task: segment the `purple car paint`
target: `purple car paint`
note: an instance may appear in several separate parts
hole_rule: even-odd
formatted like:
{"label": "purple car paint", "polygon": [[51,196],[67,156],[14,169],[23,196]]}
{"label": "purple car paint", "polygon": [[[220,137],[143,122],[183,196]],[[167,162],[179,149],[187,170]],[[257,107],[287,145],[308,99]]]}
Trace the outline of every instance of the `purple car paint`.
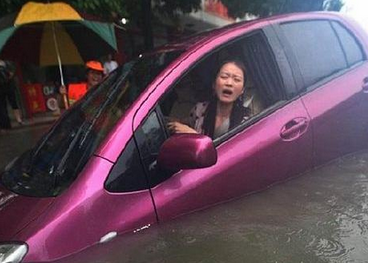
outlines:
{"label": "purple car paint", "polygon": [[[39,217],[52,203],[53,199],[36,199],[17,195],[0,186],[0,212],[2,216],[0,218],[0,236],[6,240],[7,239],[11,240],[15,233],[19,232],[25,227],[32,221]],[[13,219],[11,224],[9,224],[9,218]],[[32,209],[28,208],[32,207]]]}
{"label": "purple car paint", "polygon": [[[95,157],[91,159],[85,170],[80,175],[80,179],[55,200],[52,207],[51,207],[34,221],[23,231],[15,236],[14,239],[22,240],[27,236],[32,236],[27,242],[30,248],[26,258],[30,261],[41,261],[46,257],[55,259],[85,248],[85,243],[89,241],[96,243],[104,236],[111,232],[125,232],[126,229],[133,230],[145,225],[153,224],[156,220],[151,201],[147,192],[136,193],[128,196],[107,194],[103,187],[104,181],[112,165],[111,163],[101,158]],[[114,215],[111,214],[111,209],[115,211]]]}
{"label": "purple car paint", "polygon": [[[128,232],[138,232],[154,224],[267,188],[273,184],[301,174],[317,166],[345,154],[367,148],[368,139],[368,93],[367,35],[353,22],[336,13],[308,13],[278,16],[234,25],[197,35],[181,42],[169,44],[125,65],[111,74],[101,85],[89,91],[85,98],[73,105],[35,147],[21,156],[5,169],[0,182],[0,245],[26,244],[27,251],[18,255],[18,262],[50,262],[78,252],[90,246],[107,241],[115,236]],[[244,56],[249,75],[263,97],[262,108],[237,127],[213,141],[205,135],[187,134],[170,135],[165,127],[165,116],[174,109],[175,96],[170,97],[180,81],[196,70],[205,84],[202,90],[211,95],[212,68],[221,58],[230,53]],[[304,56],[298,47],[299,43],[294,36],[305,32],[316,26],[326,26],[333,38],[324,48],[338,51],[312,67],[309,59],[318,61],[318,56],[313,53]],[[328,68],[341,63],[341,68]],[[251,86],[246,86],[245,93],[250,92]],[[318,29],[310,32],[318,34]]]}
{"label": "purple car paint", "polygon": [[217,154],[212,141],[209,137],[203,135],[197,134],[178,134],[174,135],[165,141],[160,150],[161,154],[158,155],[157,161],[160,166],[166,169],[172,170],[205,168],[216,164],[217,160]]}

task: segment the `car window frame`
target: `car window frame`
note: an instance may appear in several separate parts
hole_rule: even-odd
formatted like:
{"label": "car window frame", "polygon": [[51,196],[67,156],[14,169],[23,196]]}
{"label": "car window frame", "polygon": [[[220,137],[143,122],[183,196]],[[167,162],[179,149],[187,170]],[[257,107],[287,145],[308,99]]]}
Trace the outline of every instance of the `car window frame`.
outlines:
{"label": "car window frame", "polygon": [[[309,19],[303,18],[303,19],[281,22],[276,23],[272,25],[281,44],[284,48],[284,51],[291,66],[296,83],[297,92],[300,97],[316,89],[356,68],[363,64],[367,61],[367,55],[360,40],[357,38],[353,32],[337,19],[327,18],[313,18]],[[281,27],[282,24],[302,22],[309,22],[312,21],[324,21],[328,22],[332,30],[338,41],[340,48],[344,55],[344,58],[347,64],[346,68],[341,70],[321,79],[309,86],[306,86],[295,54],[292,49],[290,44]],[[337,22],[353,36],[355,40],[358,44],[365,58],[365,59],[349,67],[346,57],[345,51],[337,34],[331,22]]]}
{"label": "car window frame", "polygon": [[[265,109],[261,112],[255,115],[224,134],[213,140],[214,144],[216,148],[239,133],[286,105],[290,103],[298,98],[296,82],[291,67],[281,43],[277,37],[276,33],[272,25],[267,25],[267,26],[250,31],[236,37],[227,42],[222,44],[202,55],[196,62],[192,64],[190,68],[185,70],[170,86],[155,104],[154,108],[160,107],[160,105],[180,81],[192,70],[209,57],[227,46],[230,46],[237,42],[241,42],[242,40],[255,34],[262,34],[266,41],[269,50],[274,58],[275,65],[278,69],[278,73],[283,85],[281,88],[286,99],[279,101]],[[164,116],[162,116],[163,120]]]}

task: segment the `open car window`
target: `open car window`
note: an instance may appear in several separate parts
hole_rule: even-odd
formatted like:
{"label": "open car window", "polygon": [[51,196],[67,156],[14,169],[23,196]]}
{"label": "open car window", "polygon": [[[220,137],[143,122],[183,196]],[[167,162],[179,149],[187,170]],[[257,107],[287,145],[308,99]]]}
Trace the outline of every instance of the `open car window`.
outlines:
{"label": "open car window", "polygon": [[[168,121],[174,120],[191,126],[193,121],[192,111],[198,107],[203,107],[214,95],[213,87],[216,76],[216,70],[223,61],[227,61],[235,59],[241,61],[244,65],[246,70],[244,94],[240,99],[243,107],[247,109],[248,114],[238,126],[234,127],[220,137],[214,138],[216,144],[221,143],[251,122],[268,114],[285,103],[291,94],[286,94],[283,79],[280,72],[278,64],[268,40],[263,31],[259,30],[242,37],[226,45],[221,47],[207,55],[190,69],[177,82],[161,101],[160,106],[164,115]],[[203,115],[208,114],[208,111],[204,110]]]}

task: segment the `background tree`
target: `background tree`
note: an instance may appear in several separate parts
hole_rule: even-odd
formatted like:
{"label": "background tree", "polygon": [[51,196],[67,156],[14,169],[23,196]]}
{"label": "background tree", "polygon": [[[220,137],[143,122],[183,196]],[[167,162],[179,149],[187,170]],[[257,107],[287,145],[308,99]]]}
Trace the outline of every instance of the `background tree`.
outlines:
{"label": "background tree", "polygon": [[[153,39],[152,24],[162,18],[169,20],[176,24],[182,14],[191,12],[199,9],[201,4],[201,0],[64,0],[64,2],[68,3],[77,9],[83,12],[95,15],[111,22],[117,22],[120,18],[124,17],[128,18],[131,24],[141,29],[144,37],[145,49],[148,50],[154,47]],[[329,10],[339,10],[342,6],[342,0],[220,0],[228,9],[229,15],[235,18],[242,18],[246,14],[252,14],[261,17],[277,14],[304,11]],[[18,11],[28,0],[0,0],[0,17],[10,13]],[[45,0],[40,2],[54,2],[55,0]]]}
{"label": "background tree", "polygon": [[235,18],[241,18],[245,16],[245,14],[250,14],[255,15],[261,17],[272,15],[295,12],[316,11],[324,10],[335,11],[339,11],[343,4],[341,0],[265,0],[261,1],[257,0],[221,0],[224,5],[228,8],[229,15]]}
{"label": "background tree", "polygon": [[[71,4],[75,8],[83,12],[97,16],[111,22],[117,22],[118,19],[123,17],[128,18],[131,24],[141,29],[143,33],[145,46],[146,50],[153,48],[153,42],[152,23],[158,20],[154,14],[158,14],[162,17],[176,21],[179,15],[183,13],[187,13],[200,8],[201,0],[186,0],[184,1],[178,0],[101,0],[64,0],[67,3]],[[0,0],[0,16],[1,16],[18,11],[28,0]],[[41,0],[37,2],[56,2],[53,0]],[[55,1],[63,1],[63,0],[57,0]]]}

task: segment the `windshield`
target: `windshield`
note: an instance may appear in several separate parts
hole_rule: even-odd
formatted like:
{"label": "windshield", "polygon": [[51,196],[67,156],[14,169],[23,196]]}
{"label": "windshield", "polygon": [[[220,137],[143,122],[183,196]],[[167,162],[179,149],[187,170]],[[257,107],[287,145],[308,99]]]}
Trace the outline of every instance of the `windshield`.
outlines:
{"label": "windshield", "polygon": [[75,179],[86,163],[108,133],[135,100],[155,77],[171,62],[180,55],[182,51],[173,51],[169,52],[163,52],[141,57],[126,64],[112,73],[99,85],[90,90],[83,99],[74,104],[72,108],[64,114],[43,138],[38,142],[34,148],[26,152],[5,170],[1,178],[1,183],[10,190],[22,195],[42,197],[55,196],[59,194],[69,186]]}

